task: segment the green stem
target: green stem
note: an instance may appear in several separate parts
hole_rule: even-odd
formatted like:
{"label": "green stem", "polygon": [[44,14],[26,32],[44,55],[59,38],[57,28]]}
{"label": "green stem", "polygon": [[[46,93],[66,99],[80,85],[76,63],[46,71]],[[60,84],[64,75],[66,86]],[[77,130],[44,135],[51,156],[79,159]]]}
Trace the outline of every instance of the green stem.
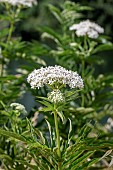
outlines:
{"label": "green stem", "polygon": [[88,49],[87,38],[87,37],[86,35],[84,38],[84,48],[87,52]]}
{"label": "green stem", "polygon": [[[9,32],[8,37],[6,43],[8,43],[11,39],[12,34],[14,27],[14,21],[12,20],[10,24]],[[4,59],[2,57],[1,61],[2,59],[1,63],[0,70],[0,77],[3,77],[4,65]],[[2,89],[3,83],[1,81],[0,87],[0,91],[2,91]]]}
{"label": "green stem", "polygon": [[[83,58],[82,61],[82,77],[84,80],[84,74],[85,66],[85,62]],[[82,91],[82,107],[84,107],[84,103],[85,99],[84,93]]]}
{"label": "green stem", "polygon": [[11,39],[12,33],[13,33],[14,25],[14,21],[11,21],[10,26],[9,32],[7,40],[8,43]]}
{"label": "green stem", "polygon": [[61,157],[60,146],[60,137],[59,132],[58,125],[57,112],[55,110],[54,115],[55,126],[56,132],[57,142],[58,152],[58,156]]}
{"label": "green stem", "polygon": [[[55,124],[56,134],[56,138],[58,151],[57,152],[59,158],[61,158],[60,144],[60,138],[58,126],[58,121],[56,108],[55,106],[54,117]],[[61,170],[61,161],[58,161],[58,170]]]}
{"label": "green stem", "polygon": [[[4,60],[3,62],[3,58],[1,59],[0,72],[0,77],[3,77],[3,66],[4,68],[3,64]],[[0,91],[2,91],[3,82],[1,80],[0,87]]]}
{"label": "green stem", "polygon": [[[85,77],[85,59],[88,52],[88,47],[87,38],[87,34],[84,38],[84,57],[82,59],[82,79],[86,78]],[[84,107],[85,99],[84,91],[82,91],[82,104],[81,102],[82,107]]]}

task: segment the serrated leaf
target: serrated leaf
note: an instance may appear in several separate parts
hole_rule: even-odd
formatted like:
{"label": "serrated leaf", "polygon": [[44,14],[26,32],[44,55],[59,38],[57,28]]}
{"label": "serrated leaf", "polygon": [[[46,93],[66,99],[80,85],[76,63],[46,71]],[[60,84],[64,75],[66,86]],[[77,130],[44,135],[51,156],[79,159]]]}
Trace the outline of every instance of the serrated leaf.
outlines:
{"label": "serrated leaf", "polygon": [[84,151],[78,150],[80,151],[77,151],[73,154],[69,155],[71,156],[67,155],[67,159],[63,165],[63,169],[64,168],[70,165],[76,160],[77,160],[78,156],[79,158],[81,154],[82,155]]}
{"label": "serrated leaf", "polygon": [[83,11],[88,10],[86,11],[93,10],[93,8],[89,6],[79,6],[78,10]]}
{"label": "serrated leaf", "polygon": [[57,113],[61,119],[64,124],[64,122],[65,117],[62,111],[58,111],[57,109]]}
{"label": "serrated leaf", "polygon": [[3,101],[0,100],[0,102],[4,109],[5,111],[6,106],[3,102]]}
{"label": "serrated leaf", "polygon": [[49,130],[50,135],[51,147],[53,142],[52,137],[52,132],[50,123],[46,120]]}
{"label": "serrated leaf", "polygon": [[46,108],[49,108],[53,110],[53,108],[52,104],[47,101],[39,101],[40,103],[46,106],[48,107]]}
{"label": "serrated leaf", "polygon": [[46,149],[50,150],[50,148],[49,148],[45,145],[40,144],[39,142],[34,142],[36,143],[29,143],[28,145],[29,149],[35,148],[39,148]]}
{"label": "serrated leaf", "polygon": [[5,154],[0,154],[0,158],[2,159],[6,159],[7,160],[12,161],[12,158],[9,156]]}
{"label": "serrated leaf", "polygon": [[66,91],[65,93],[66,97],[70,97],[76,94],[77,96],[77,93],[81,91],[82,90],[78,90],[74,91]]}
{"label": "serrated leaf", "polygon": [[[0,31],[0,38],[2,38],[8,35],[9,29],[10,28],[5,28],[1,30]],[[0,44],[1,44],[1,43],[0,42]]]}
{"label": "serrated leaf", "polygon": [[16,133],[9,131],[4,130],[0,128],[0,133],[1,135],[14,138],[23,142],[26,142],[26,139],[20,135]]}
{"label": "serrated leaf", "polygon": [[82,142],[78,144],[74,144],[68,147],[65,152],[63,156],[65,160],[65,157],[67,162],[68,158],[72,156],[73,158],[74,153],[75,155],[77,151],[80,150],[81,150],[82,153],[81,147],[82,149],[84,147],[84,143]]}
{"label": "serrated leaf", "polygon": [[48,101],[50,100],[46,97],[38,96],[36,96],[37,98],[47,101]]}
{"label": "serrated leaf", "polygon": [[7,75],[9,76],[0,77],[0,81],[1,81],[14,80],[15,80],[16,76],[11,75]]}
{"label": "serrated leaf", "polygon": [[85,153],[87,154],[83,154],[83,156],[82,156],[76,160],[75,160],[73,164],[72,162],[72,168],[69,170],[74,170],[79,166],[86,160],[91,156],[93,155],[95,151],[91,151],[89,152]]}
{"label": "serrated leaf", "polygon": [[62,23],[61,14],[60,10],[54,6],[50,4],[48,6],[51,12],[56,18],[60,23]]}
{"label": "serrated leaf", "polygon": [[87,125],[84,125],[81,129],[79,133],[79,136],[83,138],[83,140],[86,136],[87,138],[87,136],[92,129],[89,125],[90,124],[85,124]]}
{"label": "serrated leaf", "polygon": [[72,123],[70,119],[69,120],[69,127],[68,140],[68,145],[70,143],[71,137],[70,135],[72,131]]}
{"label": "serrated leaf", "polygon": [[46,66],[46,62],[42,59],[36,56],[30,56],[32,60],[33,60],[38,64],[42,64],[40,65]]}
{"label": "serrated leaf", "polygon": [[109,43],[107,44],[103,44],[98,46],[94,49],[93,54],[97,53],[98,52],[110,50],[113,50],[113,44]]}
{"label": "serrated leaf", "polygon": [[38,166],[34,165],[31,164],[26,161],[22,160],[15,160],[15,161],[20,163],[24,165],[26,165],[30,168],[34,169],[35,170],[39,170]]}
{"label": "serrated leaf", "polygon": [[53,29],[46,27],[42,28],[41,27],[41,31],[43,31],[43,32],[41,37],[44,38],[49,38],[56,42],[58,44],[62,43],[61,42],[61,39],[59,35],[59,34],[56,33]]}
{"label": "serrated leaf", "polygon": [[99,158],[96,158],[92,159],[92,160],[85,163],[80,167],[75,170],[82,170],[86,168],[91,168],[92,166],[93,165],[101,160]]}
{"label": "serrated leaf", "polygon": [[39,136],[43,144],[45,144],[45,139],[42,133],[42,132],[37,129],[34,129],[35,133]]}
{"label": "serrated leaf", "polygon": [[[39,152],[43,158],[44,157],[46,160],[47,164],[50,163],[48,164],[52,165],[52,168],[53,166],[55,170],[55,162],[56,164],[55,159],[53,153],[49,150],[47,150],[43,149],[45,150],[38,148],[37,152]],[[42,163],[44,164],[43,160]]]}
{"label": "serrated leaf", "polygon": [[42,111],[46,112],[51,111],[52,113],[53,109],[52,108],[46,107],[39,110]]}

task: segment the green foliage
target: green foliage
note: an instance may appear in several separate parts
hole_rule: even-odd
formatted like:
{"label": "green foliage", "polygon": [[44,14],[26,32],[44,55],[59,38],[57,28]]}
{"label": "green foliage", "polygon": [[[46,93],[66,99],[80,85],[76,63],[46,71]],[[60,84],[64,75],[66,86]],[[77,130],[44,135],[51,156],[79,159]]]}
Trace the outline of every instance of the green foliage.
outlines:
{"label": "green foliage", "polygon": [[[76,14],[81,14],[81,10],[89,10],[90,8],[89,9],[85,7],[78,4],[72,3],[69,1],[67,1],[63,4],[62,4],[60,8],[55,7],[49,4],[49,8],[52,14],[54,14],[55,18],[59,21],[58,17],[59,18],[60,18],[59,26],[58,26],[60,31],[59,32],[51,28],[47,27],[41,29],[42,33],[42,37],[45,41],[45,44],[48,38],[55,42],[54,47],[49,45],[52,45],[50,44],[46,44],[49,46],[50,50],[50,55],[54,55],[53,56],[57,64],[61,65],[69,69],[76,70],[81,74],[84,81],[85,87],[83,92],[82,99],[84,102],[81,106],[86,107],[79,111],[78,105],[80,107],[81,104],[80,99],[78,101],[73,101],[73,106],[70,105],[69,109],[70,111],[70,115],[71,119],[73,116],[73,123],[75,121],[75,124],[80,124],[80,122],[84,124],[84,121],[89,121],[88,117],[92,116],[93,120],[97,121],[97,116],[99,121],[100,120],[102,119],[101,112],[105,112],[103,114],[103,119],[106,114],[107,116],[105,109],[104,111],[104,106],[107,105],[112,105],[112,97],[113,91],[112,80],[113,82],[112,76],[108,75],[96,75],[95,65],[99,65],[103,63],[103,59],[99,57],[100,53],[101,52],[109,50],[113,50],[113,45],[109,40],[109,38],[104,36],[100,36],[96,39],[91,39],[87,37],[77,37],[74,32],[69,31],[69,26],[70,26],[78,21]],[[73,17],[69,18],[70,14],[73,9],[73,14],[74,18],[73,20]],[[110,116],[110,113],[112,116],[112,110],[108,110]],[[83,117],[83,121],[81,120],[81,116]],[[91,110],[87,111],[90,107]],[[68,11],[64,14],[64,13],[65,11]],[[77,120],[75,120],[75,119],[77,116]],[[64,25],[64,21],[66,22]],[[81,124],[80,127],[82,126]]]}
{"label": "green foliage", "polygon": [[[54,144],[55,144],[54,138],[52,138],[52,147],[49,146],[47,140],[42,134],[41,132],[34,128],[33,127],[29,121],[28,122],[28,130],[23,133],[19,134],[17,134],[13,132],[0,129],[0,134],[7,136],[11,143],[15,143],[16,142],[20,147],[22,151],[21,152],[19,156],[21,159],[20,160],[16,154],[13,159],[9,156],[5,155],[2,150],[1,153],[0,158],[7,162],[8,161],[12,162],[12,168],[14,168],[18,165],[17,162],[22,166],[28,168],[28,167],[32,169],[57,169],[58,165],[58,162],[60,162],[62,170],[63,169],[73,169],[71,170],[79,169],[83,169],[81,168],[87,169],[91,167],[91,165],[92,165],[102,160],[104,157],[109,155],[112,151],[113,144],[109,141],[105,144],[103,141],[98,139],[98,136],[95,140],[94,136],[93,138],[89,138],[88,135],[92,132],[92,128],[89,126],[84,126],[79,134],[76,140],[72,146],[71,142],[66,144],[66,141],[62,141],[62,147],[61,145],[62,151],[62,159],[59,160],[58,156],[57,155],[57,151]],[[104,148],[106,144],[106,150],[110,149],[108,150],[110,151],[105,153],[107,154],[101,156],[101,157],[96,158],[92,158],[93,155],[97,152],[101,151],[103,155],[102,147],[103,148]],[[22,155],[25,157],[21,157]],[[28,163],[28,159],[30,163]],[[90,160],[87,159],[90,158]],[[6,166],[9,167],[9,165]],[[17,149],[19,148],[14,148]],[[34,163],[36,164],[31,164]]]}

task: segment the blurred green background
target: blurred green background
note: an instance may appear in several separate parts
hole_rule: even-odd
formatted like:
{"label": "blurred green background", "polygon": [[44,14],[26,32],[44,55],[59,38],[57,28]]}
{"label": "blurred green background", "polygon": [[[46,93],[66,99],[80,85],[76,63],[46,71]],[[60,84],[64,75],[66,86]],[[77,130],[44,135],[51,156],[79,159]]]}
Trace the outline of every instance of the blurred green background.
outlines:
{"label": "blurred green background", "polygon": [[[49,26],[55,29],[57,30],[55,31],[60,31],[57,22],[50,12],[47,5],[50,4],[57,6],[60,4],[65,2],[65,0],[38,0],[38,6],[34,6],[34,7],[30,9],[26,9],[24,12],[26,17],[20,22],[22,23],[19,22],[17,26],[17,30],[15,32],[22,36],[22,39],[25,41],[29,41],[36,40],[40,41],[40,34],[38,30],[38,27],[41,26]],[[105,30],[105,35],[109,36],[110,41],[113,41],[113,0],[72,0],[73,2],[78,3],[82,5],[86,5],[92,7],[93,9],[94,10],[83,12],[84,16],[83,20],[87,19],[87,18],[97,23],[102,26]],[[110,51],[102,53],[99,54],[100,57],[103,58],[103,64],[99,67],[97,68],[97,72],[100,73],[109,73],[113,72],[113,50]]]}
{"label": "blurred green background", "polygon": [[[38,4],[37,6],[33,6],[33,8],[24,9],[22,12],[23,12],[22,18],[23,19],[18,22],[17,21],[16,28],[14,34],[15,38],[17,36],[21,36],[23,41],[31,42],[34,40],[38,41],[39,43],[42,42],[41,38],[41,34],[39,30],[40,25],[41,26],[48,26],[52,28],[58,32],[60,32],[60,29],[58,21],[55,18],[51,13],[48,7],[48,4],[52,4],[58,7],[66,1],[67,0],[38,0]],[[78,3],[81,5],[84,5],[89,6],[93,8],[93,10],[91,10],[83,12],[83,20],[89,19],[97,23],[105,29],[105,34],[112,43],[113,41],[113,0],[72,0],[73,2]],[[103,59],[102,62],[103,62],[100,66],[96,66],[95,65],[97,74],[112,74],[113,70],[113,50],[109,51],[105,51],[100,53],[98,58],[99,60]],[[31,95],[27,94],[25,95],[27,96],[22,99],[21,98],[21,103],[26,103],[24,102],[29,103],[29,98],[30,98],[31,101],[29,106],[26,104],[27,110],[30,110],[31,106],[34,105],[34,98],[31,98]],[[47,58],[44,58],[49,65],[54,63],[54,61],[51,56],[51,58],[45,57]],[[13,62],[10,65],[13,74],[17,63]],[[2,21],[2,26],[0,23],[0,31],[4,26],[5,28],[7,23],[4,23],[4,25]],[[1,5],[0,10],[0,12],[3,13],[3,10]],[[47,43],[51,43],[48,40]]]}

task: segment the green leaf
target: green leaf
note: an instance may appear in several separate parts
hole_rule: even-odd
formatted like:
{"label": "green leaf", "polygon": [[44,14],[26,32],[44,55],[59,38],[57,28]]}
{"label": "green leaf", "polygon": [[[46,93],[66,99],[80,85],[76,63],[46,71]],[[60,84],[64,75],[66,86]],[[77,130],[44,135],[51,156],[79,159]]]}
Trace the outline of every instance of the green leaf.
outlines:
{"label": "green leaf", "polygon": [[105,44],[99,45],[93,50],[93,54],[97,53],[98,52],[110,50],[113,50],[113,44],[111,43],[107,43],[109,44]]}
{"label": "green leaf", "polygon": [[69,127],[68,140],[68,144],[70,144],[71,137],[70,133],[71,135],[72,129],[72,122],[69,118]]}
{"label": "green leaf", "polygon": [[51,145],[51,147],[53,142],[52,137],[52,132],[50,123],[46,120],[49,130],[50,135]]}
{"label": "green leaf", "polygon": [[[75,144],[72,145],[67,148],[63,156],[65,160],[65,157],[67,162],[70,156],[71,157],[72,156],[73,158],[74,153],[75,155],[78,150],[80,151],[83,146],[84,148],[84,144],[82,141],[81,143]],[[81,150],[81,152],[82,152],[82,151]]]}
{"label": "green leaf", "polygon": [[64,124],[64,122],[65,117],[62,111],[58,111],[57,109],[57,113],[61,119]]}
{"label": "green leaf", "polygon": [[81,166],[83,162],[87,160],[89,157],[93,155],[95,151],[90,151],[85,154],[82,155],[84,156],[82,156],[76,160],[75,160],[73,164],[72,162],[72,168],[69,170],[75,170],[75,169],[79,167],[77,166]]}
{"label": "green leaf", "polygon": [[42,59],[36,56],[30,56],[31,59],[35,61],[34,62],[41,65],[46,66],[46,62]]}
{"label": "green leaf", "polygon": [[60,23],[62,23],[62,19],[60,10],[54,6],[50,4],[48,6],[51,12],[56,18]]}
{"label": "green leaf", "polygon": [[49,101],[50,100],[46,97],[36,96],[36,97],[45,101]]}
{"label": "green leaf", "polygon": [[[53,152],[52,154],[51,150],[41,149],[42,148],[37,148],[37,152],[39,156],[39,159],[41,155],[41,157],[46,159],[46,163],[52,166],[52,168],[53,166],[55,170],[56,159],[54,157]],[[41,163],[43,164],[41,165],[45,164],[43,160],[42,161]]]}
{"label": "green leaf", "polygon": [[0,133],[1,135],[14,138],[23,142],[26,142],[26,139],[20,135],[16,133],[9,131],[4,130],[0,128]]}
{"label": "green leaf", "polygon": [[0,158],[3,159],[5,159],[11,162],[12,160],[13,159],[9,156],[5,154],[0,154]]}
{"label": "green leaf", "polygon": [[42,38],[49,38],[56,42],[56,43],[60,45],[61,43],[61,39],[59,35],[59,34],[56,33],[53,29],[46,27],[42,28],[41,27],[41,31],[43,31]]}
{"label": "green leaf", "polygon": [[[80,155],[82,155],[84,151],[78,150],[80,151],[75,151],[74,154],[70,154],[70,156],[68,155],[66,155],[67,159],[64,163],[63,165],[63,169],[64,168],[71,165],[74,161],[79,159]],[[64,159],[65,159],[65,158],[64,157]]]}
{"label": "green leaf", "polygon": [[3,101],[0,100],[1,105],[3,106],[4,110],[6,110],[6,106],[3,102]]}
{"label": "green leaf", "polygon": [[34,130],[35,132],[40,138],[43,144],[45,144],[45,139],[42,133],[42,132],[35,128]]}
{"label": "green leaf", "polygon": [[82,137],[80,138],[85,139],[90,132],[91,132],[92,128],[91,129],[90,124],[85,124],[87,125],[84,125],[81,129],[79,133],[79,137]]}
{"label": "green leaf", "polygon": [[24,165],[27,165],[29,169],[30,168],[31,168],[35,170],[40,170],[38,166],[34,165],[31,164],[26,161],[22,160],[15,160],[15,161]]}
{"label": "green leaf", "polygon": [[93,8],[89,6],[79,6],[78,10],[83,11],[87,10],[88,11],[89,10],[93,10]]}
{"label": "green leaf", "polygon": [[72,99],[76,99],[80,96],[78,95],[81,90],[77,90],[75,91],[66,91],[65,93],[66,101],[68,102],[74,100]]}
{"label": "green leaf", "polygon": [[51,111],[52,113],[53,109],[53,108],[46,107],[39,110],[42,111],[46,112]]}
{"label": "green leaf", "polygon": [[80,167],[75,169],[78,170],[82,170],[86,168],[87,170],[87,168],[91,168],[93,164],[94,164],[100,161],[100,159],[99,158],[96,158],[92,159],[92,160],[85,163]]}
{"label": "green leaf", "polygon": [[72,90],[70,91],[66,91],[65,93],[66,97],[70,97],[76,94],[77,96],[78,92],[82,91],[80,90],[73,90],[75,91]]}
{"label": "green leaf", "polygon": [[16,77],[12,75],[7,75],[9,76],[0,77],[0,81],[1,81],[14,80],[15,80]]}
{"label": "green leaf", "polygon": [[80,107],[78,108],[76,108],[76,112],[77,112],[83,115],[86,114],[87,114],[91,113],[95,111],[94,109],[90,107],[91,108]]}
{"label": "green leaf", "polygon": [[38,142],[33,142],[35,143],[28,143],[28,145],[29,149],[36,148],[40,148],[50,150],[50,148],[49,148],[45,145],[43,145]]}
{"label": "green leaf", "polygon": [[[51,103],[50,103],[47,101],[38,101],[45,106],[47,106],[47,108],[45,108],[45,112],[46,111],[48,110],[48,112],[50,108],[50,112],[52,110],[54,110],[54,108]],[[44,108],[40,110],[41,112],[41,110],[44,111]]]}

